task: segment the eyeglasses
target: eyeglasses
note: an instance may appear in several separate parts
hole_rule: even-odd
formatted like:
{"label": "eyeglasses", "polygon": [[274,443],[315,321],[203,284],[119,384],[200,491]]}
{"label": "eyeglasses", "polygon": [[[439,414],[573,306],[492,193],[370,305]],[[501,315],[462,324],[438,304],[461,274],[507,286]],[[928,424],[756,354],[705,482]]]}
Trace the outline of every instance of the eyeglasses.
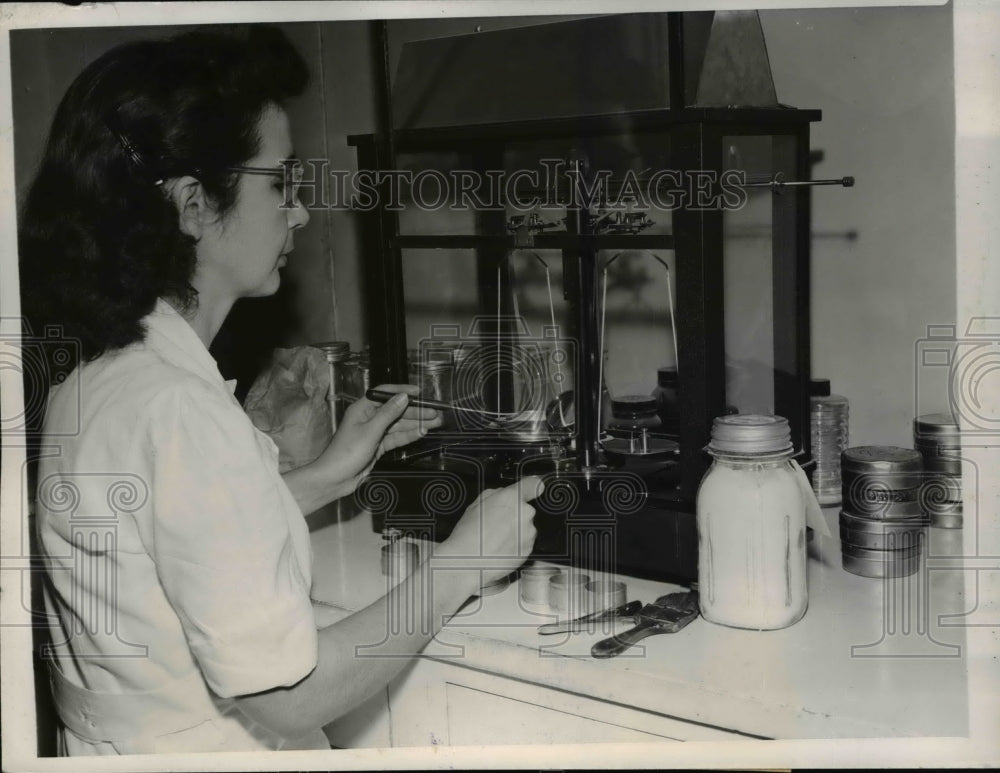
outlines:
{"label": "eyeglasses", "polygon": [[303,169],[297,159],[288,159],[279,166],[273,167],[263,167],[236,165],[226,167],[227,171],[242,174],[261,175],[281,178],[283,183],[284,197],[282,207],[294,207],[298,202],[298,190],[303,180]]}

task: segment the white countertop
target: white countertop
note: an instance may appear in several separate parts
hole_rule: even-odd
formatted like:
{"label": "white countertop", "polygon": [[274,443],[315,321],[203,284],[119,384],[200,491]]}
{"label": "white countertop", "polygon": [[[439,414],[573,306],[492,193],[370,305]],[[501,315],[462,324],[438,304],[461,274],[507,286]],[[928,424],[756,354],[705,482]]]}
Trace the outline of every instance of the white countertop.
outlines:
{"label": "white countertop", "polygon": [[[677,634],[653,635],[615,659],[599,660],[590,657],[590,646],[614,630],[540,636],[536,626],[559,618],[550,609],[524,609],[515,583],[501,593],[470,601],[425,650],[427,656],[482,671],[669,716],[759,736],[783,738],[831,738],[901,736],[963,736],[968,734],[966,660],[961,615],[966,612],[960,558],[961,531],[931,529],[924,565],[915,575],[888,582],[856,576],[841,569],[836,509],[824,510],[833,537],[816,536],[809,548],[809,609],[801,621],[781,631],[757,632],[722,627],[698,618]],[[331,620],[369,603],[387,590],[380,566],[381,535],[373,531],[370,514],[339,520],[318,515],[314,527],[314,597],[329,606],[318,608]],[[628,598],[649,603],[675,586],[619,576],[628,586]]]}

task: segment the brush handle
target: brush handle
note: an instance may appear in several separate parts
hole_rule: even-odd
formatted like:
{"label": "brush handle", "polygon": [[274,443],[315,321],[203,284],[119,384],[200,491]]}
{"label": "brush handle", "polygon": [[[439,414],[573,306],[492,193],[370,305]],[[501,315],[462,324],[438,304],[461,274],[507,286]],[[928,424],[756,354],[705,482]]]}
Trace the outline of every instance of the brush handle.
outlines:
{"label": "brush handle", "polygon": [[593,645],[591,652],[592,656],[599,659],[614,657],[622,653],[641,640],[649,636],[661,633],[668,633],[673,632],[669,627],[656,620],[641,620],[636,626],[612,637],[600,641]]}

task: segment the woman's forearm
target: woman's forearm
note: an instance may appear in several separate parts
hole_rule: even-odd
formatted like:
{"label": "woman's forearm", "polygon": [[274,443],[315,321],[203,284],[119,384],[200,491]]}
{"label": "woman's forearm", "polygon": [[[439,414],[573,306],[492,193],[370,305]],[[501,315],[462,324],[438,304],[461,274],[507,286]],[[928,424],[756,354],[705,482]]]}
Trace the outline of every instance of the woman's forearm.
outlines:
{"label": "woman's forearm", "polygon": [[338,476],[329,464],[323,465],[314,462],[284,473],[282,477],[303,514],[308,516],[333,501],[351,493],[350,477],[346,476]]}
{"label": "woman's forearm", "polygon": [[479,586],[479,571],[454,567],[456,563],[440,566],[432,559],[421,563],[415,571],[380,600],[319,632],[319,651],[317,667],[306,678],[290,688],[280,688],[238,699],[241,709],[253,719],[287,737],[299,737],[340,717],[382,688],[418,655],[446,620]]}

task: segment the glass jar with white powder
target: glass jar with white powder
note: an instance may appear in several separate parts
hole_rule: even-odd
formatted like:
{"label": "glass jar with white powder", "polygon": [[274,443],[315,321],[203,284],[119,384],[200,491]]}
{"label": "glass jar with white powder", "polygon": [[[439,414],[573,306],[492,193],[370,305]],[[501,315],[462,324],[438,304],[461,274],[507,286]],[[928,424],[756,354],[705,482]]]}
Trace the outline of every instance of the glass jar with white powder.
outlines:
{"label": "glass jar with white powder", "polygon": [[792,455],[793,451],[787,419],[778,416],[732,415],[715,418],[708,450],[714,461],[701,483],[696,502],[699,549],[698,579],[701,614],[708,621],[733,627],[760,630],[780,629],[792,625],[804,615],[808,602],[806,572],[806,503]]}

